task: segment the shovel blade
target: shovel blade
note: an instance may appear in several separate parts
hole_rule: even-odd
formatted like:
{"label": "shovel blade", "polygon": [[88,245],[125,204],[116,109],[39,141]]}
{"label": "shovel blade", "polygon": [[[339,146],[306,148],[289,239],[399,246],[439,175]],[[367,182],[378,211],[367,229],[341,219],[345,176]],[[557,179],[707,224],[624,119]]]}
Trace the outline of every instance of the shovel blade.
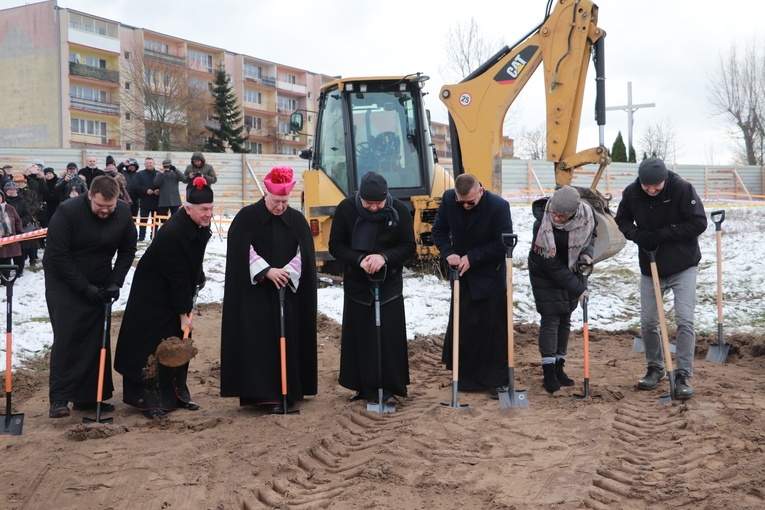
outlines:
{"label": "shovel blade", "polygon": [[[632,352],[645,352],[645,345],[642,337],[635,336],[633,340],[633,345]],[[670,352],[675,354],[676,350],[676,343],[670,343]]]}
{"label": "shovel blade", "polygon": [[706,357],[707,361],[724,364],[727,358],[731,344],[723,343],[711,346]]}
{"label": "shovel blade", "polygon": [[502,392],[498,392],[501,409],[514,408],[528,408],[529,406],[526,390],[516,390],[511,393],[510,391]]}
{"label": "shovel blade", "polygon": [[396,409],[395,405],[391,404],[379,403],[373,403],[369,402],[371,403],[367,403],[367,411],[374,412],[380,414],[388,414],[395,413]]}
{"label": "shovel blade", "polygon": [[98,419],[100,418],[92,418],[84,417],[82,421],[82,423],[90,423],[109,424],[113,424],[113,418],[111,417]]}
{"label": "shovel blade", "polygon": [[23,424],[24,418],[24,414],[5,414],[0,416],[1,421],[2,419],[2,428],[0,431],[0,435],[22,435]]}

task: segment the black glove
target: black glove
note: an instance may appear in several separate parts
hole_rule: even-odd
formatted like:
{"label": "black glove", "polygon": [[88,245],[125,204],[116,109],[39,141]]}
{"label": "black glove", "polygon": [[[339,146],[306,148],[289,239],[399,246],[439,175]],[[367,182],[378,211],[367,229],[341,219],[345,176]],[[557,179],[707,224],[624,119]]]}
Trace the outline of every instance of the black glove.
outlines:
{"label": "black glove", "polygon": [[115,300],[119,299],[120,288],[117,284],[113,283],[109,283],[108,285],[100,290],[99,293],[101,300],[105,303],[110,303]]}
{"label": "black glove", "polygon": [[637,235],[634,240],[635,243],[642,248],[647,251],[652,251],[658,249],[658,243],[656,237],[652,232],[645,230],[641,230]]}
{"label": "black glove", "polygon": [[88,299],[92,302],[97,303],[101,303],[102,299],[100,295],[100,289],[94,285],[89,284],[86,289],[85,294]]}

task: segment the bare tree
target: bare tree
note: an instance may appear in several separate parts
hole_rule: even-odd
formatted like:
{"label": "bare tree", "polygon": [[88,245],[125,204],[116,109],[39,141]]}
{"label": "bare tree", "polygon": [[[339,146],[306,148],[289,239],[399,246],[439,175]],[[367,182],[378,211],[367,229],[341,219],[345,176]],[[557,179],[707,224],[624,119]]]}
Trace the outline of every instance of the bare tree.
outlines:
{"label": "bare tree", "polygon": [[523,129],[516,141],[516,155],[522,159],[537,160],[543,160],[547,159],[546,142],[547,131],[544,122],[537,127],[531,130]]}
{"label": "bare tree", "polygon": [[674,163],[683,154],[677,140],[678,137],[677,132],[670,120],[663,120],[649,125],[640,138],[639,143],[639,148],[645,157],[657,157],[668,163]]}
{"label": "bare tree", "polygon": [[448,83],[454,83],[460,81],[486,61],[495,53],[506,45],[501,38],[494,38],[483,35],[477,22],[472,17],[467,21],[459,21],[447,31],[445,44],[446,60],[440,70],[443,79]]}
{"label": "bare tree", "polygon": [[735,125],[739,134],[735,136],[740,147],[741,158],[747,165],[763,164],[763,127],[760,121],[765,113],[765,60],[762,54],[762,47],[751,39],[742,52],[734,43],[727,55],[720,55],[720,69],[709,79],[709,100],[715,115],[724,115],[727,121]]}
{"label": "bare tree", "polygon": [[123,68],[124,80],[130,83],[130,88],[124,87],[122,91],[122,110],[132,119],[122,123],[123,138],[133,141],[138,147],[142,147],[146,150],[197,150],[203,146],[211,101],[211,96],[205,80],[190,80],[188,68],[171,59],[150,56],[142,51],[131,51],[133,57],[125,62]]}

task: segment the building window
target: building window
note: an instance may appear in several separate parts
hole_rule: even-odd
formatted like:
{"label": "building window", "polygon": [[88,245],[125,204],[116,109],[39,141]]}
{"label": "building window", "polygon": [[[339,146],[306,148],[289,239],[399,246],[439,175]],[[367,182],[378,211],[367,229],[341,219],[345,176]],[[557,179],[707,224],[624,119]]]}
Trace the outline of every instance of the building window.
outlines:
{"label": "building window", "polygon": [[129,82],[125,82],[125,89],[127,90],[131,90],[131,82],[127,81]]}
{"label": "building window", "polygon": [[160,53],[167,54],[169,53],[169,48],[167,44],[157,41],[153,41],[145,38],[144,43],[144,49]]}
{"label": "building window", "polygon": [[69,27],[76,30],[95,34],[116,39],[118,38],[118,28],[117,24],[100,20],[83,15],[70,12],[69,15]]}
{"label": "building window", "polygon": [[130,60],[131,55],[129,51],[125,51],[124,54],[125,61],[126,60]]}
{"label": "building window", "polygon": [[243,69],[243,73],[245,78],[249,78],[260,79],[262,70],[260,66],[257,66],[249,64],[244,64]]}
{"label": "building window", "polygon": [[292,84],[296,84],[297,82],[297,76],[292,74],[287,73],[286,75],[285,73],[285,79],[287,83]]}
{"label": "building window", "polygon": [[204,90],[208,88],[208,84],[211,83],[205,80],[201,80],[196,78],[190,78],[189,81],[189,87],[192,88],[199,90]]}
{"label": "building window", "polygon": [[277,132],[280,134],[284,134],[286,135],[291,133],[290,126],[289,122],[288,122],[280,120],[278,122]]}
{"label": "building window", "polygon": [[125,117],[125,119],[129,121],[130,120],[132,119],[131,113],[130,112],[126,112]]}
{"label": "building window", "polygon": [[263,154],[263,147],[262,143],[256,142],[252,142],[248,141],[244,143],[244,148],[253,154]]}
{"label": "building window", "polygon": [[194,69],[201,70],[206,70],[211,73],[213,69],[213,60],[212,55],[192,50],[188,50],[188,58],[189,66]]}
{"label": "building window", "polygon": [[132,150],[132,143],[126,143],[126,150]]}
{"label": "building window", "polygon": [[107,123],[85,119],[80,119],[73,117],[71,119],[71,132],[77,134],[107,137]]}
{"label": "building window", "polygon": [[256,104],[262,104],[262,94],[257,91],[245,88],[244,90],[243,97],[244,102]]}
{"label": "building window", "polygon": [[277,101],[277,105],[279,109],[287,110],[292,111],[296,110],[298,106],[297,104],[297,100],[292,98],[283,97],[279,97]]}
{"label": "building window", "polygon": [[245,128],[250,128],[250,130],[262,130],[262,118],[248,115],[244,115],[244,124]]}
{"label": "building window", "polygon": [[70,85],[70,96],[74,98],[84,99],[98,102],[107,103],[107,92],[104,90],[95,89],[88,87]]}

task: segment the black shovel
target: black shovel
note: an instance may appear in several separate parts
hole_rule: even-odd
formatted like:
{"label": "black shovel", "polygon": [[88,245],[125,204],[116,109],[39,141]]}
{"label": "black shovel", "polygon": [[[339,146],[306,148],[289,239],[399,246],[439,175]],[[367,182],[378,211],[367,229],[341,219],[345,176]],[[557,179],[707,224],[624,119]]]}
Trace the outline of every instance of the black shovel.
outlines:
{"label": "black shovel", "polygon": [[106,342],[110,315],[111,311],[112,302],[111,299],[108,303],[104,303],[104,321],[102,341],[100,353],[98,381],[97,393],[96,414],[95,418],[84,417],[82,423],[98,423],[113,424],[113,417],[101,419],[101,412],[103,393],[103,388],[105,371],[106,353]]}
{"label": "black shovel", "polygon": [[515,390],[514,379],[514,324],[512,308],[513,304],[512,256],[513,250],[517,243],[517,234],[502,234],[502,239],[506,249],[507,293],[508,364],[508,377],[509,381],[507,391],[500,391],[498,394],[501,409],[512,408],[510,407],[528,408],[529,404],[525,390]]}
{"label": "black shovel", "polygon": [[[583,394],[574,394],[574,399],[583,399],[588,397],[595,398],[602,398],[602,395],[590,395],[589,386],[589,372],[590,368],[589,347],[588,311],[588,298],[586,295],[582,301],[583,325],[583,348],[584,370],[584,389]],[[578,265],[578,270],[580,274],[585,281],[592,272],[593,268],[592,264],[581,262]]]}
{"label": "black shovel", "polygon": [[667,327],[660,284],[656,262],[656,255],[657,249],[652,250],[645,250],[649,257],[655,297],[657,309],[660,325],[660,329],[663,351],[666,372],[669,380],[670,387],[670,391],[668,395],[660,396],[659,399],[662,403],[669,402],[673,400],[677,400],[677,396],[673,364],[668,336]]}
{"label": "black shovel", "polygon": [[280,312],[280,355],[281,377],[282,405],[281,412],[276,411],[271,414],[300,414],[300,410],[288,410],[287,393],[288,395],[286,356],[286,345],[285,322],[285,298],[286,286],[278,288]]}
{"label": "black shovel", "polygon": [[378,388],[378,403],[370,402],[367,403],[367,410],[373,412],[380,414],[388,414],[397,412],[394,404],[386,404],[383,399],[384,394],[383,385],[382,358],[381,318],[380,290],[379,286],[385,279],[387,270],[387,266],[383,266],[380,272],[373,274],[367,274],[368,278],[373,285],[374,293],[375,317],[377,349]]}
{"label": "black shovel", "polygon": [[722,256],[721,252],[722,236],[721,225],[725,218],[725,210],[717,210],[710,213],[712,221],[715,225],[716,237],[717,263],[717,295],[718,317],[718,344],[710,346],[706,359],[708,361],[723,364],[726,360],[731,345],[724,342],[723,331],[722,291]]}
{"label": "black shovel", "polygon": [[460,294],[459,276],[459,269],[450,266],[450,277],[453,283],[453,309],[452,332],[452,398],[451,403],[442,402],[441,406],[460,408],[468,407],[468,404],[458,404],[458,397],[459,358],[459,346],[460,326],[459,322],[460,314],[459,298]]}
{"label": "black shovel", "polygon": [[[0,431],[0,435],[21,435],[23,426],[24,414],[12,414],[12,309],[13,285],[18,276],[18,266],[14,265],[0,265],[0,276],[6,286],[7,306],[6,361],[5,383],[6,399],[6,412],[3,416],[3,427]],[[4,271],[12,271],[12,277],[5,275]]]}

